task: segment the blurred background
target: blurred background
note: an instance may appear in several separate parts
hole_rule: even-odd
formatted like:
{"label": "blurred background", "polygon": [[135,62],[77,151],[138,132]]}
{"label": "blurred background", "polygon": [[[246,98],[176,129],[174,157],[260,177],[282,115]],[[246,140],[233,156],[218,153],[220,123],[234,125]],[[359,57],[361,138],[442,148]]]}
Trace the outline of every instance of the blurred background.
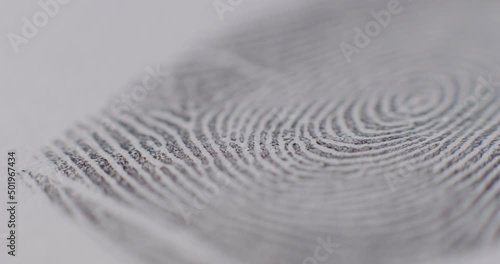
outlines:
{"label": "blurred background", "polygon": [[[0,106],[0,156],[5,156],[8,150],[16,150],[21,157],[51,141],[77,122],[97,113],[119,94],[135,76],[144,74],[146,66],[160,63],[167,65],[180,55],[202,42],[223,34],[273,10],[285,9],[285,1],[244,0],[231,11],[226,12],[222,22],[211,0],[191,0],[187,1],[159,0],[136,1],[128,0],[72,0],[65,4],[58,3],[59,11],[52,6],[53,17],[49,16],[45,25],[38,28],[37,34],[19,45],[17,54],[9,38],[11,32],[21,37],[24,23],[23,16],[32,22],[37,13],[41,11],[47,14],[37,0],[0,0],[0,33],[2,37],[0,44],[0,82],[2,102]],[[1,241],[0,263],[62,263],[87,264],[97,260],[101,263],[130,263],[129,256],[124,256],[111,245],[97,237],[88,237],[82,229],[69,221],[55,209],[27,201],[19,206],[18,218],[19,224],[18,250],[19,256],[13,258],[4,253],[5,241]],[[0,202],[4,203],[5,184],[0,184],[1,197]],[[7,229],[5,225],[0,224],[0,233],[5,233]],[[5,215],[2,210],[1,218],[3,224]],[[18,160],[18,166],[22,166],[22,159]],[[53,1],[41,0],[42,4]]]}
{"label": "blurred background", "polygon": [[126,86],[133,76],[144,74],[146,66],[158,63],[168,64],[181,54],[199,43],[223,34],[273,9],[287,9],[284,1],[244,0],[231,11],[226,12],[222,22],[211,0],[193,0],[185,1],[163,0],[134,1],[130,0],[87,1],[71,0],[66,5],[59,4],[60,8],[53,17],[49,17],[45,26],[38,28],[37,34],[25,43],[18,44],[18,54],[9,40],[8,34],[12,32],[22,37],[23,16],[33,22],[33,16],[38,12],[43,10],[37,0],[18,1],[8,0],[0,0],[0,33],[2,37],[0,44],[0,81],[3,99],[0,110],[0,119],[3,123],[1,132],[1,147],[32,148],[55,137],[76,121],[94,114],[117,95],[117,91]]}
{"label": "blurred background", "polygon": [[[214,7],[214,0],[190,0],[186,1],[160,0],[135,1],[129,0],[71,0],[66,4],[59,4],[59,8],[43,27],[38,27],[37,34],[18,46],[18,53],[11,43],[12,33],[21,36],[25,18],[33,22],[33,16],[43,10],[39,2],[47,3],[57,0],[0,0],[0,33],[2,37],[0,44],[0,86],[2,90],[2,102],[0,106],[0,157],[4,160],[7,150],[17,150],[20,155],[39,148],[52,140],[77,122],[95,114],[118,96],[120,91],[136,76],[144,74],[146,66],[161,63],[166,65],[199,44],[214,39],[268,13],[286,14],[288,8],[293,8],[295,0],[241,0],[241,4],[226,12],[223,22]],[[0,263],[61,263],[84,264],[96,262],[109,264],[122,263],[138,263],[106,240],[86,234],[86,230],[67,220],[63,214],[51,207],[42,207],[28,201],[20,206],[19,219],[18,258],[7,258],[4,252],[0,252]],[[443,263],[493,263],[500,258],[497,251],[487,256],[480,254],[457,261],[453,259]],[[0,233],[6,233],[4,214],[2,209],[0,228]],[[5,183],[0,185],[0,202],[4,205]],[[4,168],[6,162],[0,162],[0,170]],[[5,248],[2,234],[0,246]],[[220,0],[225,4],[232,0]]]}

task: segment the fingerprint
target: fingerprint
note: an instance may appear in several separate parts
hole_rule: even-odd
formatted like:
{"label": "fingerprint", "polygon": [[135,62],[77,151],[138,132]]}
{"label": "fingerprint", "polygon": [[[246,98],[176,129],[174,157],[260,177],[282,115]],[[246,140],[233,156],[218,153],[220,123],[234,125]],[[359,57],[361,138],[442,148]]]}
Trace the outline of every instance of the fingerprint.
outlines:
{"label": "fingerprint", "polygon": [[[161,86],[148,92],[146,99],[125,112],[104,111],[92,120],[80,123],[42,151],[42,157],[56,169],[51,174],[32,170],[25,174],[24,180],[45,193],[51,201],[80,223],[91,226],[131,253],[150,263],[304,263],[318,245],[318,238],[329,236],[338,246],[326,263],[416,263],[497,243],[500,238],[500,115],[499,92],[500,80],[498,43],[500,39],[477,33],[493,29],[492,19],[499,4],[482,0],[479,8],[444,1],[439,4],[406,2],[402,13],[393,17],[389,26],[348,64],[337,44],[347,39],[343,33],[370,20],[370,8],[382,8],[383,1],[352,3],[318,1],[303,8],[287,18],[268,18],[191,53],[168,69],[167,80]],[[430,15],[447,11],[447,15],[428,18],[421,14],[431,6]],[[464,11],[469,15],[467,31],[460,22]]]}

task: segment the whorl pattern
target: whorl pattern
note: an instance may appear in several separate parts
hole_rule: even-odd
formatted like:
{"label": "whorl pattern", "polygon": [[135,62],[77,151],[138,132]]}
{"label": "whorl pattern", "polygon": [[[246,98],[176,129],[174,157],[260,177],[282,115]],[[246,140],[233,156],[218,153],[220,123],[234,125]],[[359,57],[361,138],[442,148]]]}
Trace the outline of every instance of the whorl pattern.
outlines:
{"label": "whorl pattern", "polygon": [[[476,31],[458,31],[451,14],[465,12],[466,6],[444,1],[428,11],[429,4],[404,2],[405,8],[377,38],[348,64],[338,46],[345,28],[365,25],[371,8],[380,8],[383,1],[353,4],[326,1],[316,3],[288,19],[262,22],[186,59],[169,70],[168,83],[150,93],[138,107],[124,113],[106,113],[93,121],[81,124],[43,151],[44,158],[56,167],[60,176],[32,171],[24,178],[34,186],[38,186],[70,215],[97,228],[151,263],[306,263],[318,245],[317,238],[330,239],[338,245],[326,263],[411,263],[498,242],[500,235],[500,112],[499,96],[500,80],[498,43],[490,36],[480,40]],[[483,28],[489,10],[494,14],[500,5],[480,0],[480,8],[468,10],[470,28]],[[448,18],[432,18],[436,35],[429,33],[422,12],[437,13],[449,10]]]}

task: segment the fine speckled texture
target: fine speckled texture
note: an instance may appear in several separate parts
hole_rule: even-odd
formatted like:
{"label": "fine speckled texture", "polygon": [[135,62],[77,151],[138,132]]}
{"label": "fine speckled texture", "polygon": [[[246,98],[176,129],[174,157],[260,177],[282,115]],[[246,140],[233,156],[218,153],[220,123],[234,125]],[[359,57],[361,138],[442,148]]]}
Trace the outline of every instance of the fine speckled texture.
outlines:
{"label": "fine speckled texture", "polygon": [[[136,108],[126,112],[107,111],[94,120],[83,122],[42,151],[43,161],[56,169],[52,172],[29,171],[21,175],[28,185],[42,189],[52,202],[77,221],[90,226],[148,263],[373,263],[416,263],[496,244],[500,237],[500,102],[500,39],[498,31],[500,3],[496,1],[401,1],[402,9],[380,33],[348,63],[339,45],[343,42],[353,43],[356,27],[362,28],[373,19],[370,10],[382,10],[389,1],[312,1],[293,13],[261,20],[222,39],[205,45],[169,68],[167,80],[161,87],[151,90]],[[326,241],[332,248],[322,250],[319,259],[314,251]]]}

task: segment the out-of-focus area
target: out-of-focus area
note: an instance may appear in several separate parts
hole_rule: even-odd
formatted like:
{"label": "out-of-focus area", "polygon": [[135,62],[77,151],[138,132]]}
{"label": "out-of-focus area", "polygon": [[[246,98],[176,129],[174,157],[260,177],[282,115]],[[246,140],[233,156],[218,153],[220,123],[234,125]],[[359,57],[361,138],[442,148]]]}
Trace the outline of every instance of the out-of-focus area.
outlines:
{"label": "out-of-focus area", "polygon": [[221,34],[273,9],[286,9],[283,1],[243,0],[237,5],[229,6],[230,1],[221,0],[217,10],[213,0],[180,1],[134,1],[130,0],[90,1],[67,0],[63,1],[41,0],[20,1],[0,0],[0,33],[2,37],[0,44],[0,84],[2,91],[0,144],[1,149],[15,147],[21,149],[38,147],[39,143],[51,140],[76,121],[85,118],[103,108],[132,77],[145,72],[145,67],[154,63],[174,61],[178,55],[201,42]]}
{"label": "out-of-focus area", "polygon": [[[0,82],[2,102],[0,106],[0,151],[2,158],[8,150],[16,150],[21,157],[51,141],[76,122],[94,115],[104,108],[133,77],[144,72],[148,65],[173,62],[175,58],[190,48],[241,25],[271,10],[283,8],[282,1],[245,0],[222,13],[217,11],[212,0],[180,1],[169,0],[147,1],[119,0],[100,1],[96,0],[34,0],[22,1],[0,0],[0,36]],[[137,263],[95,236],[88,236],[88,232],[70,221],[56,209],[49,206],[45,207],[34,201],[27,201],[19,205],[18,257],[10,257],[5,252],[5,241],[1,241],[0,263],[71,263],[76,264],[99,263]],[[1,184],[2,204],[4,203],[5,184]],[[31,197],[26,193],[20,193],[21,200]],[[7,227],[1,226],[0,233],[5,233]],[[22,167],[23,161],[19,158],[18,167]],[[2,223],[5,215],[1,213]]]}

